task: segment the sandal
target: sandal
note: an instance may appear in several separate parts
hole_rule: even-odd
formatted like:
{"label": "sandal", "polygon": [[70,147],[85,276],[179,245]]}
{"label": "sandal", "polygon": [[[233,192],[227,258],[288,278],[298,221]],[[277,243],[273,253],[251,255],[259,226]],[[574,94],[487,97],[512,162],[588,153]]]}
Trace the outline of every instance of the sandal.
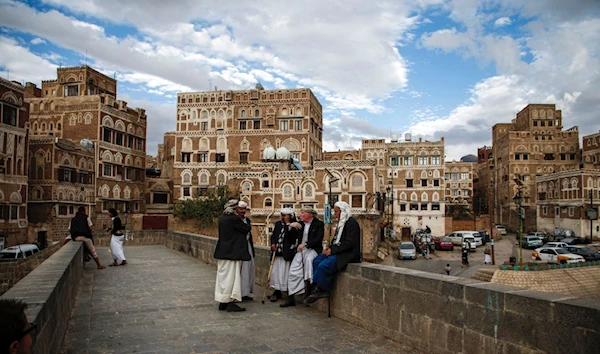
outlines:
{"label": "sandal", "polygon": [[123,262],[119,265],[123,266],[128,264],[126,260],[122,261]]}
{"label": "sandal", "polygon": [[112,266],[117,266],[120,264],[115,263],[113,263],[108,266],[114,267]]}
{"label": "sandal", "polygon": [[102,265],[102,266],[97,267],[97,269],[105,269],[106,267]]}

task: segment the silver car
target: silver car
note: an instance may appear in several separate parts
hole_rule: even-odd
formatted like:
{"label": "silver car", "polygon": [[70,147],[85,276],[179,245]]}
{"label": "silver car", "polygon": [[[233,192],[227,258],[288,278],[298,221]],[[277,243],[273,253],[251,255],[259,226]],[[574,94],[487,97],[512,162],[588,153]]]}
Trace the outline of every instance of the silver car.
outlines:
{"label": "silver car", "polygon": [[399,247],[399,259],[413,259],[413,260],[417,258],[416,252],[416,248],[412,242],[402,242]]}

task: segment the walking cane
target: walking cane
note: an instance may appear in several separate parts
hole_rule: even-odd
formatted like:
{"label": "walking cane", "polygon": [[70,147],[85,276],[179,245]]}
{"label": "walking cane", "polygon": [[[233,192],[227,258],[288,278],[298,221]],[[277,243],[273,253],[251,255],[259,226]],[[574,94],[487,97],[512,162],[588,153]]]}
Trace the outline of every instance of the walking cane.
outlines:
{"label": "walking cane", "polygon": [[265,285],[264,293],[263,295],[262,304],[266,303],[265,302],[267,291],[268,288],[270,283],[271,274],[274,262],[276,251],[273,251],[270,263],[270,265],[267,278]]}

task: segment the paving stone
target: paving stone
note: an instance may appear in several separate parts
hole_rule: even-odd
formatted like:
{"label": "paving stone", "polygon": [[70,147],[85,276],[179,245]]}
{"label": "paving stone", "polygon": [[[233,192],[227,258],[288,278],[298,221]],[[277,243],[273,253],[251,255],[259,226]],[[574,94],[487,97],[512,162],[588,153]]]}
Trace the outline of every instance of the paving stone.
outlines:
{"label": "paving stone", "polygon": [[[260,303],[263,288],[255,287],[254,301],[242,303],[247,311],[240,313],[229,313],[217,310],[217,304],[214,300],[215,267],[186,256],[162,246],[137,246],[124,249],[128,259],[128,265],[123,267],[108,267],[104,270],[85,268],[83,278],[62,350],[62,354],[123,353],[317,353],[417,353],[415,349],[405,347],[366,330],[335,318],[329,318],[318,310],[303,306],[280,308],[279,303]],[[97,247],[103,263],[109,264],[111,260],[106,247]]]}

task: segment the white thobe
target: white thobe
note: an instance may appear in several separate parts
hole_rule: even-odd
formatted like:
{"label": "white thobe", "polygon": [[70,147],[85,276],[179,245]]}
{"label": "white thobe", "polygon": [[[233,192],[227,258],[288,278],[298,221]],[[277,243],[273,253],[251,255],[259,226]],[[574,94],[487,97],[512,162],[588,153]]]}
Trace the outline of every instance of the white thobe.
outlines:
{"label": "white thobe", "polygon": [[235,301],[242,301],[241,286],[241,273],[242,261],[238,260],[217,260],[217,271],[215,287],[215,301],[222,303],[229,303]]}
{"label": "white thobe", "polygon": [[[313,271],[312,262],[318,255],[316,251],[305,247],[301,252],[297,252],[292,261],[289,269],[288,286],[288,291],[290,295],[297,294],[303,294],[305,290],[304,281],[312,279],[312,275]],[[302,243],[307,243],[308,239],[308,235],[310,227],[310,222],[304,225]]]}

